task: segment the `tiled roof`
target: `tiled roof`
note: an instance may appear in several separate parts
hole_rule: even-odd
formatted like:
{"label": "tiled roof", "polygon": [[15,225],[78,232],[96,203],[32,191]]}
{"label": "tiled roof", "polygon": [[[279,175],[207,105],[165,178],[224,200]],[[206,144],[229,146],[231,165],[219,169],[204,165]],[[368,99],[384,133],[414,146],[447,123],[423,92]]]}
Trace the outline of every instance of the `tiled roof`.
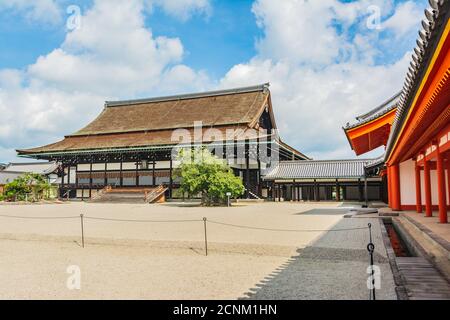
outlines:
{"label": "tiled roof", "polygon": [[53,172],[57,169],[58,165],[56,163],[52,162],[37,162],[33,163],[32,162],[28,163],[11,163],[7,165],[6,166],[4,170],[2,170],[2,173],[33,173],[45,175]]}
{"label": "tiled roof", "polygon": [[92,122],[82,129],[70,136],[119,133],[145,131],[151,131],[182,128],[192,128],[199,120],[204,127],[246,124],[253,122],[263,109],[269,96],[267,85],[262,85],[246,88],[225,90],[157,98],[111,102],[106,102],[103,112]]}
{"label": "tiled roof", "polygon": [[357,117],[356,116],[357,122],[353,123],[354,124],[347,123],[344,128],[345,130],[352,129],[376,119],[386,114],[397,107],[399,100],[401,92],[399,92],[388,100],[379,106],[364,114]]}
{"label": "tiled roof", "polygon": [[307,160],[305,161],[285,161],[279,162],[274,168],[268,168],[267,172],[264,176],[264,180],[287,179],[325,179],[348,178],[360,178],[364,176],[364,167],[372,160]]}
{"label": "tiled roof", "polygon": [[422,28],[419,32],[419,36],[416,42],[417,46],[415,47],[405,80],[403,88],[400,97],[396,114],[386,148],[385,159],[383,160],[388,160],[397,137],[407,116],[409,110],[412,106],[415,94],[419,87],[425,74],[427,68],[431,60],[437,44],[450,16],[450,0],[429,0],[430,8],[425,9],[425,18],[422,22]]}

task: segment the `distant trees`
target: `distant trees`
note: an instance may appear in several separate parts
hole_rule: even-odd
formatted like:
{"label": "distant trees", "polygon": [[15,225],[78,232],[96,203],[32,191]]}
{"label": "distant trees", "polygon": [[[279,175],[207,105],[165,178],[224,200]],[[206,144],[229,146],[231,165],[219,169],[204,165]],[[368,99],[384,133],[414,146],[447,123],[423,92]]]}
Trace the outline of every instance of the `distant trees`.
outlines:
{"label": "distant trees", "polygon": [[243,194],[245,189],[240,178],[235,176],[231,168],[227,165],[226,160],[220,159],[212,154],[205,148],[197,148],[193,149],[184,149],[180,150],[178,156],[179,166],[174,173],[181,178],[181,190],[191,196],[202,195],[202,205],[214,205],[226,203],[228,193],[233,197],[237,197]]}
{"label": "distant trees", "polygon": [[30,173],[26,173],[5,185],[2,198],[5,200],[14,201],[22,201],[27,200],[38,201],[42,199],[47,199],[50,195],[51,186],[48,182],[45,176],[38,174]]}

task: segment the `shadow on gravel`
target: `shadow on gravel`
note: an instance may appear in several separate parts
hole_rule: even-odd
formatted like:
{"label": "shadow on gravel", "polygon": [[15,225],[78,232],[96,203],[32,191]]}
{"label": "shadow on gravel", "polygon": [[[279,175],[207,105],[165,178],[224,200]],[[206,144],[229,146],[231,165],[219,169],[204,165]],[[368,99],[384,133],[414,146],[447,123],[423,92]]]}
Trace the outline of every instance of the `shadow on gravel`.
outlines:
{"label": "shadow on gravel", "polygon": [[[352,230],[350,231],[329,231],[315,241],[312,245],[297,251],[298,254],[292,257],[285,263],[280,266],[243,296],[240,300],[260,300],[273,299],[277,300],[292,299],[296,300],[325,299],[367,299],[369,292],[367,288],[367,268],[369,264],[369,256],[366,248],[368,241],[368,230]],[[354,219],[346,219],[337,224],[333,229],[360,227],[365,226],[360,222],[346,222]],[[385,249],[380,246],[376,249],[374,256],[375,264],[388,264],[387,258],[376,251]],[[355,232],[359,234],[350,234]]]}

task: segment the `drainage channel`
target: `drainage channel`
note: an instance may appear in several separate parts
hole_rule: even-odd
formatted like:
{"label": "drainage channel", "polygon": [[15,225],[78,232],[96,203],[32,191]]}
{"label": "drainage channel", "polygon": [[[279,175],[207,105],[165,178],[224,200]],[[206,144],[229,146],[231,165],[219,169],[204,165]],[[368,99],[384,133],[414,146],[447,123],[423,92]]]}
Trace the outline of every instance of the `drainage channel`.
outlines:
{"label": "drainage channel", "polygon": [[407,299],[416,300],[426,300],[430,299],[437,300],[450,300],[450,285],[447,281],[427,259],[420,254],[421,251],[416,248],[412,240],[405,230],[398,225],[399,222],[391,219],[382,219],[393,250],[395,254],[395,264],[401,278],[401,285],[406,289]]}
{"label": "drainage channel", "polygon": [[393,223],[391,219],[383,219],[384,224],[390,241],[396,257],[412,257],[414,256],[408,248],[408,247],[403,239],[400,235]]}

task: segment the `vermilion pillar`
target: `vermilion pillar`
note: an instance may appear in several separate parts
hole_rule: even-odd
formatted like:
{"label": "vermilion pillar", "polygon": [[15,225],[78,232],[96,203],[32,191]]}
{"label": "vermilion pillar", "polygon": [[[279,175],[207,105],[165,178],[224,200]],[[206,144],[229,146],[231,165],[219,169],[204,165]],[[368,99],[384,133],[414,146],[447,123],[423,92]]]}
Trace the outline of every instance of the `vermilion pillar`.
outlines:
{"label": "vermilion pillar", "polygon": [[425,216],[427,217],[431,217],[432,215],[432,206],[431,191],[430,170],[430,166],[428,161],[424,157],[424,176],[425,206]]}
{"label": "vermilion pillar", "polygon": [[446,192],[445,174],[444,165],[444,161],[443,156],[439,149],[439,145],[437,145],[436,154],[437,152],[437,167],[436,165],[437,171],[438,193],[439,218],[440,223],[447,223],[448,221],[447,215]]}
{"label": "vermilion pillar", "polygon": [[392,180],[391,167],[389,166],[387,166],[387,178],[388,196],[388,204],[391,209],[392,207],[392,186],[391,182]]}
{"label": "vermilion pillar", "polygon": [[450,152],[448,152],[447,155],[447,183],[448,199],[450,203]]}
{"label": "vermilion pillar", "polygon": [[420,166],[417,165],[417,163],[416,161],[415,168],[415,180],[416,200],[416,209],[417,213],[422,213],[422,209],[421,192],[421,185],[420,170]]}
{"label": "vermilion pillar", "polygon": [[395,210],[401,210],[400,186],[400,177],[399,166],[398,164],[394,164],[391,169],[392,175],[392,191],[393,189],[392,196],[392,209]]}

